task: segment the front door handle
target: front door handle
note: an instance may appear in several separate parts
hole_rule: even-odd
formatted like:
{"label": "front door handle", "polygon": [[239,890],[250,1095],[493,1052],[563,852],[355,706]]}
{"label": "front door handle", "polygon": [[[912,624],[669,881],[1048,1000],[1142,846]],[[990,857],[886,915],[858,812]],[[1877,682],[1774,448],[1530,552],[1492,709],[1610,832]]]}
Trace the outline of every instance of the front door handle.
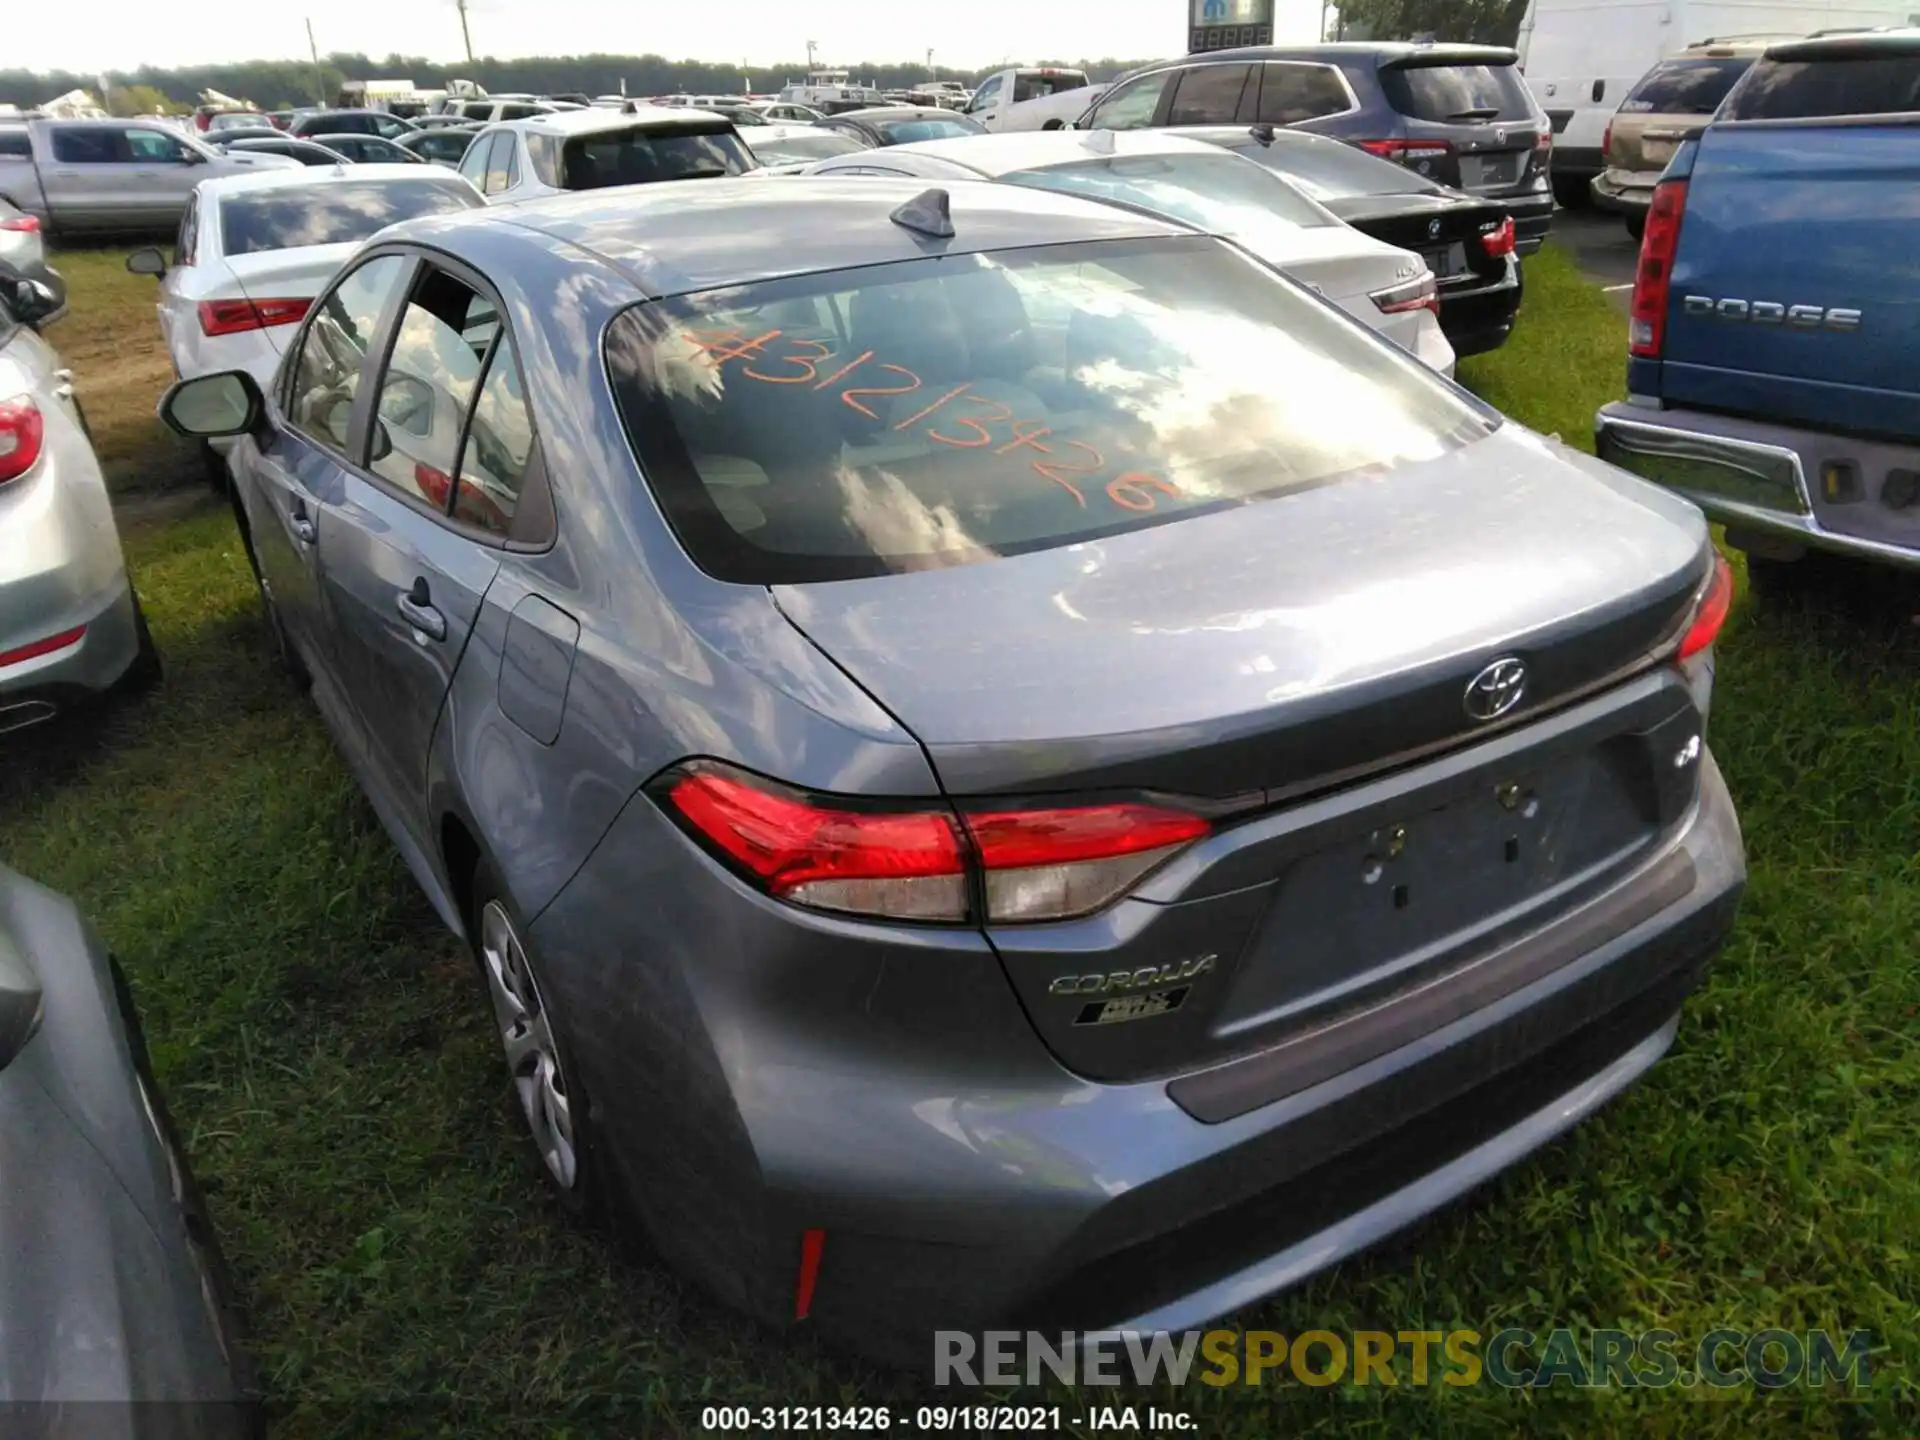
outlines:
{"label": "front door handle", "polygon": [[432,606],[428,585],[423,577],[417,577],[410,591],[400,593],[396,598],[396,610],[417,633],[437,642],[446,640],[448,627],[444,615]]}
{"label": "front door handle", "polygon": [[311,546],[316,542],[317,536],[316,528],[301,502],[295,501],[290,516],[291,528],[296,538],[302,545]]}

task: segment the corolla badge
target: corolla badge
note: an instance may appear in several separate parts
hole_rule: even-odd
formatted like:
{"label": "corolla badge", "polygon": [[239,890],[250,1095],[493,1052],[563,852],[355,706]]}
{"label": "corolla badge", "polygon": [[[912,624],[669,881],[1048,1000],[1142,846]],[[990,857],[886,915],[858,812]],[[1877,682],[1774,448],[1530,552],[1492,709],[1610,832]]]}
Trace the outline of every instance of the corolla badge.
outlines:
{"label": "corolla badge", "polygon": [[1464,711],[1470,719],[1480,722],[1491,721],[1507,713],[1517,706],[1523,697],[1528,677],[1525,665],[1518,658],[1506,657],[1493,662],[1480,671],[1467,685],[1463,699]]}

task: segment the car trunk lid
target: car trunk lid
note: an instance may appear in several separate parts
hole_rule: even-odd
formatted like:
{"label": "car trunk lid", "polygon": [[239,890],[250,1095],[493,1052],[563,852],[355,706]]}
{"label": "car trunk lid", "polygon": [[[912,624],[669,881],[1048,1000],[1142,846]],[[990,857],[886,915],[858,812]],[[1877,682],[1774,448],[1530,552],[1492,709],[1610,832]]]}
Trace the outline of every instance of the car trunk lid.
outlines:
{"label": "car trunk lid", "polygon": [[1471,47],[1430,46],[1381,62],[1381,85],[1390,105],[1402,118],[1404,136],[1399,151],[1382,151],[1430,179],[1475,193],[1499,194],[1525,187],[1545,170],[1548,152],[1543,142],[1552,129],[1535,107],[1510,52]]}
{"label": "car trunk lid", "polygon": [[[226,258],[224,262],[232,276],[234,291],[256,304],[277,299],[313,299],[346,261],[362,247],[361,242],[346,242],[338,244],[260,251]],[[277,353],[283,351],[296,326],[290,323],[265,325],[261,330]]]}
{"label": "car trunk lid", "polygon": [[[1628,711],[1560,726],[1552,746],[1512,745],[1496,767],[1461,764],[1419,792],[1368,799],[1372,778],[1566,712],[1646,667],[1683,620],[1705,574],[1705,530],[1696,513],[1540,438],[1509,430],[1419,466],[1109,538],[963,567],[773,589],[786,616],[922,741],[945,791],[959,807],[1003,810],[1144,795],[1212,817],[1216,830],[1126,899],[1079,921],[987,927],[1036,1026],[1066,1065],[1109,1081],[1180,1070],[1270,1043],[1350,1000],[1411,984],[1568,897],[1646,845],[1678,803],[1645,758],[1670,740],[1661,727],[1700,725],[1676,683]],[[1464,696],[1491,664],[1513,657],[1529,671],[1523,702],[1498,726],[1471,717]],[[1364,881],[1377,857],[1383,885]],[[1416,840],[1395,850],[1396,827]]]}
{"label": "car trunk lid", "polygon": [[1506,272],[1504,253],[1492,253],[1482,239],[1499,234],[1509,214],[1499,201],[1459,195],[1413,193],[1338,197],[1321,202],[1354,228],[1388,245],[1419,254],[1434,273],[1443,293],[1450,288],[1464,289],[1501,280]]}

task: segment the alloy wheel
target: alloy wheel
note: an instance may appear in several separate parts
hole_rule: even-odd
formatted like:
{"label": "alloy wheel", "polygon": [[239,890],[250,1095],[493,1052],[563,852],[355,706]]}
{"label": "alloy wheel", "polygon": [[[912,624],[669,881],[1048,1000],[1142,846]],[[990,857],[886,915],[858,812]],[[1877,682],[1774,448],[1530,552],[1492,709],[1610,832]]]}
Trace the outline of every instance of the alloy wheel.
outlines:
{"label": "alloy wheel", "polygon": [[496,899],[486,904],[481,915],[480,959],[514,1087],[532,1138],[550,1177],[561,1190],[571,1192],[578,1181],[578,1153],[568,1088],[548,1017],[523,946],[504,907]]}

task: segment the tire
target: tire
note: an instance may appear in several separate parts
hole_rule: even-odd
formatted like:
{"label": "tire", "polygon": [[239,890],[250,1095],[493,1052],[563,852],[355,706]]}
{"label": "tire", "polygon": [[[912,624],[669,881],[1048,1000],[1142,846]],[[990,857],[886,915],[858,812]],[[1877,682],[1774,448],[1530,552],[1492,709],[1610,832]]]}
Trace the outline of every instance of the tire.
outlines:
{"label": "tire", "polygon": [[231,480],[225,456],[208,442],[203,440],[198,443],[199,456],[204,476],[210,488],[215,494],[225,496],[231,491]]}
{"label": "tire", "polygon": [[118,685],[118,691],[124,698],[148,694],[161,683],[163,676],[162,662],[137,592],[132,596],[137,642],[136,656]]}
{"label": "tire", "polygon": [[310,672],[290,640],[258,561],[250,532],[237,496],[233,496],[235,516],[250,569],[254,577],[263,615],[275,650],[275,666],[301,691],[307,691],[313,682]]}
{"label": "tire", "polygon": [[1779,560],[1746,553],[1745,560],[1749,592],[1762,600],[1777,601],[1805,595],[1816,581],[1815,566],[1804,560]]}
{"label": "tire", "polygon": [[1556,176],[1552,180],[1553,193],[1557,203],[1564,209],[1571,211],[1587,209],[1591,204],[1590,179],[1584,176]]}
{"label": "tire", "polygon": [[607,1209],[589,1123],[589,1105],[579,1085],[562,1024],[542,999],[536,963],[524,938],[525,930],[488,862],[477,864],[471,888],[470,942],[494,1026],[507,1060],[514,1108],[531,1141],[545,1185],[570,1217],[585,1223],[597,1222]]}

